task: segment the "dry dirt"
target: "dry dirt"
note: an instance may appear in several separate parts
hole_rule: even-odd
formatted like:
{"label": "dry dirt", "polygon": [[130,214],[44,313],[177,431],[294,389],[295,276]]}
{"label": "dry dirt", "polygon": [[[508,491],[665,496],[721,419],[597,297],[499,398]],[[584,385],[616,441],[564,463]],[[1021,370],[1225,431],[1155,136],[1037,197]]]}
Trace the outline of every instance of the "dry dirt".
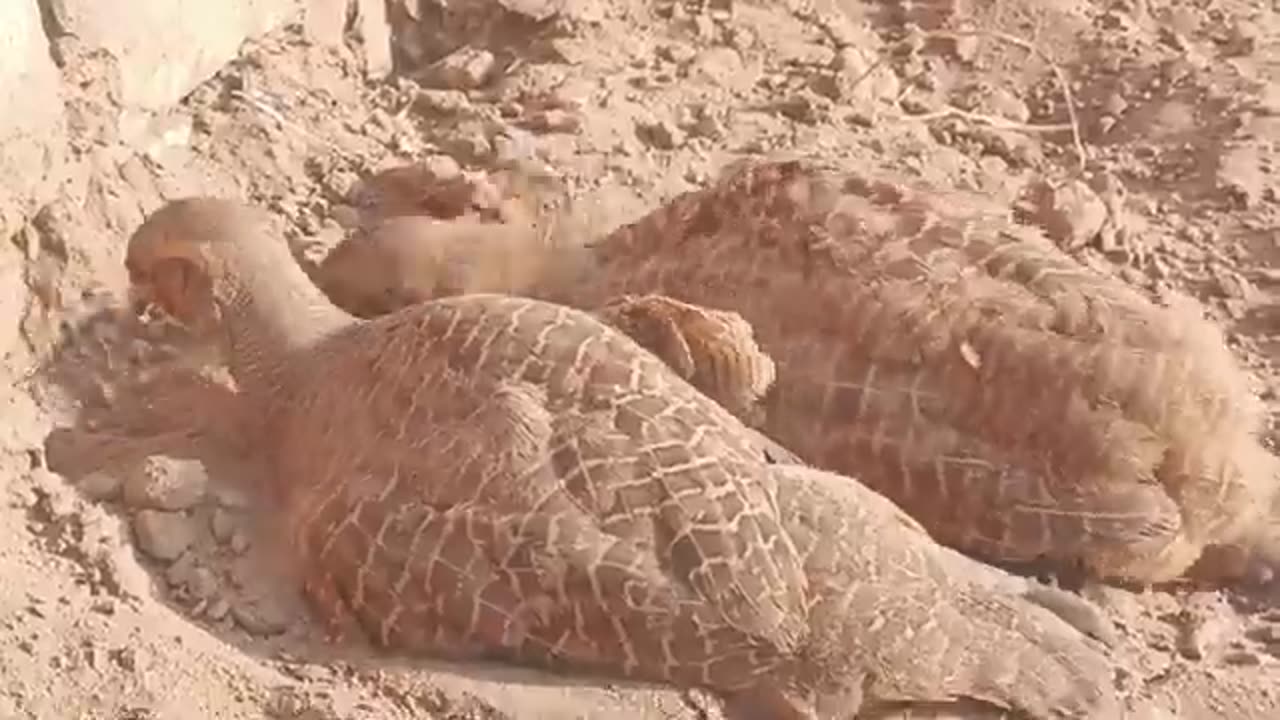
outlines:
{"label": "dry dirt", "polygon": [[[517,670],[389,661],[319,645],[293,595],[255,543],[251,493],[226,472],[164,459],[71,483],[42,469],[41,439],[66,402],[14,371],[60,344],[85,352],[111,340],[109,323],[69,332],[123,287],[122,244],[128,233],[165,198],[199,192],[238,195],[272,207],[301,259],[313,263],[344,234],[342,203],[355,180],[385,166],[424,161],[439,172],[482,171],[508,159],[535,158],[562,175],[602,231],[707,180],[732,158],[778,152],[817,154],[984,192],[1024,221],[1039,223],[1077,257],[1155,294],[1177,287],[1199,297],[1230,330],[1231,345],[1257,374],[1259,391],[1275,408],[1280,381],[1280,250],[1276,232],[1280,206],[1280,4],[1240,0],[842,0],[823,13],[784,2],[567,1],[560,16],[538,22],[502,11],[498,1],[450,2],[447,14],[431,1],[392,1],[398,76],[379,82],[363,81],[358,46],[341,52],[311,47],[300,27],[289,27],[255,44],[154,127],[155,142],[139,156],[121,152],[88,171],[85,193],[65,196],[16,238],[38,297],[21,324],[25,349],[11,358],[0,441],[0,718],[692,718],[718,715],[704,699],[665,691],[555,679]],[[1147,706],[1147,717],[1258,719],[1280,717],[1280,594],[1107,589],[1092,593],[1118,623],[1119,685]],[[83,150],[110,148],[111,77],[75,77],[75,125]],[[553,3],[510,0],[506,6],[536,9]]]}

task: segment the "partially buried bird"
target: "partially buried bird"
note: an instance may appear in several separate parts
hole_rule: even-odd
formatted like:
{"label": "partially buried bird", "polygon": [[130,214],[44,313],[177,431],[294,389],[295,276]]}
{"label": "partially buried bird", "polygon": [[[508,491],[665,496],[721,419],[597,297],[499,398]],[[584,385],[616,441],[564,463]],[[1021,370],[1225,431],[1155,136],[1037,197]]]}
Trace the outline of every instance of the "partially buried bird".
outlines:
{"label": "partially buried bird", "polygon": [[[134,290],[198,331],[226,339],[238,410],[235,431],[207,422],[207,432],[231,432],[265,459],[315,611],[335,628],[351,618],[379,647],[454,658],[497,658],[574,672],[707,688],[724,698],[729,715],[739,718],[845,718],[886,704],[974,700],[1036,718],[1119,718],[1110,662],[1098,644],[1030,598],[1029,584],[941,547],[892,503],[850,479],[810,468],[766,463],[743,424],[630,339],[586,313],[546,302],[494,295],[467,295],[416,305],[369,321],[354,319],[330,303],[268,231],[264,213],[234,201],[194,198],[171,202],[150,216],[129,240],[127,264]],[[46,441],[52,468],[85,466],[72,454],[76,430],[61,429]],[[147,453],[147,438],[138,438],[132,450]]]}
{"label": "partially buried bird", "polygon": [[[322,266],[321,281],[339,301],[358,305],[382,279],[367,273],[354,285],[344,267],[352,260],[421,258],[414,275],[395,279],[402,296],[416,302],[446,293],[428,281],[442,270],[428,258],[447,246],[450,262],[492,281],[485,289],[542,298],[590,310],[606,309],[616,297],[652,295],[739,317],[755,330],[750,343],[735,352],[732,341],[711,346],[719,357],[769,355],[776,364],[776,381],[764,400],[762,430],[810,464],[856,476],[903,507],[940,541],[992,562],[1041,563],[1102,578],[1154,583],[1178,579],[1209,549],[1252,556],[1257,571],[1280,567],[1280,464],[1259,442],[1264,409],[1217,327],[1187,298],[1159,306],[1121,281],[1080,265],[1035,230],[1006,220],[1003,210],[972,194],[923,188],[809,161],[742,162],[705,188],[684,193],[639,219],[583,246],[564,247],[507,226],[468,246],[453,236],[421,226],[412,238],[386,230],[351,239]],[[706,353],[694,343],[655,342],[637,333],[637,339],[675,366],[695,366]],[[529,256],[524,268],[554,273],[503,276],[520,282],[502,287],[484,269],[489,257]],[[749,395],[750,372],[720,376],[744,392],[725,391],[726,383],[696,383],[715,398]],[[1244,564],[1211,569],[1236,580]],[[702,331],[686,322],[674,329],[695,337]],[[525,224],[545,222],[533,212]]]}

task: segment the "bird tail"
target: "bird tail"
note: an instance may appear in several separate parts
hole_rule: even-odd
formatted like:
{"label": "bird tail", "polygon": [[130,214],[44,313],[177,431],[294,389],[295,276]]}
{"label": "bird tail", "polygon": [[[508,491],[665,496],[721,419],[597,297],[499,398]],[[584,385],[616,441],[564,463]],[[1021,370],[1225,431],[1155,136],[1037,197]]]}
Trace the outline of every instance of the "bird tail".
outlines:
{"label": "bird tail", "polygon": [[1100,645],[1083,639],[1078,630],[1048,610],[1002,596],[965,594],[955,600],[955,609],[971,620],[970,631],[966,651],[957,656],[952,677],[959,697],[982,701],[1037,717],[1064,717],[1103,720],[1121,717],[1120,704],[1111,685],[1099,680],[1110,677],[1108,660]]}

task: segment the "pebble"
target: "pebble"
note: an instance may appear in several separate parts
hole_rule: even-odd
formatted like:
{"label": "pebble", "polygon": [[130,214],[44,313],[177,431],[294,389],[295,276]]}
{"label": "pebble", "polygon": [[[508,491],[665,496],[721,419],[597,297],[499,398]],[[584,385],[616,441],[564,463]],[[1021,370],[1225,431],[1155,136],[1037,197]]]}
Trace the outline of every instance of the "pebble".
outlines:
{"label": "pebble", "polygon": [[123,483],[124,502],[130,507],[172,511],[188,510],[203,500],[208,489],[208,477],[203,467],[199,462],[188,460],[177,460],[160,456],[155,456],[147,459],[137,471],[130,474]]}
{"label": "pebble", "polygon": [[102,472],[93,472],[81,478],[77,484],[78,488],[88,499],[99,502],[111,502],[119,497],[123,483],[118,475]]}
{"label": "pebble", "polygon": [[1039,183],[1032,191],[1034,198],[1030,204],[1034,209],[1034,220],[1048,236],[1068,250],[1083,247],[1099,235],[1108,218],[1108,211],[1105,203],[1091,188],[1081,181],[1075,180],[1061,187],[1051,187],[1046,183]]}
{"label": "pebble", "polygon": [[211,532],[216,541],[223,544],[230,543],[238,527],[238,522],[234,514],[223,507],[215,508],[210,518],[210,526]]}
{"label": "pebble", "polygon": [[1193,622],[1188,622],[1180,626],[1177,633],[1177,650],[1184,657],[1190,660],[1202,660],[1205,655],[1205,638],[1201,626]]}
{"label": "pebble", "polygon": [[558,132],[567,133],[576,132],[582,125],[581,118],[577,115],[561,109],[550,109],[535,112],[528,116],[523,123],[525,127],[538,132]]}
{"label": "pebble", "polygon": [[490,51],[464,46],[429,66],[423,73],[424,79],[433,84],[445,88],[462,90],[479,88],[491,78],[496,68],[495,56]]}
{"label": "pebble", "polygon": [[731,87],[740,85],[744,86],[749,85],[753,78],[750,73],[745,73],[741,56],[733,47],[719,46],[702,51],[695,59],[693,65],[693,72],[723,86]]}
{"label": "pebble", "polygon": [[1223,657],[1223,661],[1227,664],[1237,666],[1254,666],[1260,664],[1261,658],[1255,653],[1245,650],[1237,650],[1226,653]]}
{"label": "pebble", "polygon": [[230,613],[231,607],[225,598],[217,597],[207,604],[204,611],[204,616],[211,621],[218,622],[227,617]]}
{"label": "pebble", "polygon": [[249,501],[247,496],[240,490],[223,485],[218,485],[213,491],[215,501],[219,507],[231,509],[244,509],[249,507]]}
{"label": "pebble", "polygon": [[683,144],[684,136],[683,132],[672,123],[665,121],[658,121],[654,122],[636,122],[636,133],[639,138],[648,145],[659,150],[673,150]]}
{"label": "pebble", "polygon": [[1025,123],[1029,121],[1031,113],[1024,101],[1013,93],[1006,89],[998,87],[992,90],[985,103],[996,115],[1001,116],[1018,123]]}
{"label": "pebble", "polygon": [[109,651],[108,654],[109,659],[118,667],[127,672],[131,672],[136,669],[137,665],[136,653],[131,647],[120,647]]}
{"label": "pebble", "polygon": [[1214,266],[1210,272],[1214,276],[1219,294],[1224,297],[1241,300],[1249,300],[1256,296],[1256,290],[1248,280],[1239,273],[1223,266]]}
{"label": "pebble", "polygon": [[239,626],[251,634],[262,636],[272,636],[282,634],[288,628],[288,621],[283,611],[273,603],[265,600],[261,600],[250,603],[238,603],[231,607],[231,615]]}
{"label": "pebble", "polygon": [[191,597],[201,600],[206,600],[214,596],[220,587],[216,575],[207,567],[196,567],[186,582],[186,588]]}
{"label": "pebble", "polygon": [[237,529],[231,537],[230,546],[233,552],[238,555],[242,555],[248,550],[250,543],[247,534],[241,529]]}
{"label": "pebble", "polygon": [[139,548],[147,555],[157,560],[166,561],[175,560],[192,545],[195,539],[195,531],[187,517],[180,513],[148,509],[137,512],[133,520],[133,528]]}
{"label": "pebble", "polygon": [[281,720],[338,720],[341,716],[321,698],[312,698],[298,689],[286,686],[276,689],[263,705],[263,711],[266,717]]}
{"label": "pebble", "polygon": [[415,108],[420,112],[447,114],[458,114],[470,109],[471,103],[463,92],[456,90],[438,90],[424,89],[419,92],[415,100]]}
{"label": "pebble", "polygon": [[195,570],[195,560],[191,553],[184,552],[165,570],[165,577],[167,584],[171,587],[179,587],[186,584],[190,575]]}
{"label": "pebble", "polygon": [[1280,626],[1274,625],[1265,625],[1250,630],[1245,635],[1252,640],[1265,644],[1275,644],[1280,643]]}
{"label": "pebble", "polygon": [[834,63],[839,72],[838,81],[841,97],[859,103],[886,102],[901,95],[901,84],[897,75],[888,67],[876,65],[880,61],[873,54],[856,47],[847,47],[840,51]]}
{"label": "pebble", "polygon": [[166,579],[171,587],[182,588],[190,599],[197,601],[204,601],[214,596],[220,587],[216,576],[213,571],[206,567],[198,565],[191,552],[186,552],[166,570]]}

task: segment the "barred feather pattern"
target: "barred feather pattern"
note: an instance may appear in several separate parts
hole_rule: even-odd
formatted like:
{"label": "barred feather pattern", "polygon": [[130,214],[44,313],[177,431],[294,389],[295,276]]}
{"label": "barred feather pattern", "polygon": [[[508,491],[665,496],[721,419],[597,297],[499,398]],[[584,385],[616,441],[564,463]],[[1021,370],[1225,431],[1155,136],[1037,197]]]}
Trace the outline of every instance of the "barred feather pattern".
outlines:
{"label": "barred feather pattern", "polygon": [[545,288],[544,295],[590,308],[623,293],[657,293],[744,317],[777,365],[777,383],[768,401],[766,432],[814,464],[859,477],[906,508],[944,541],[992,559],[1080,561],[1100,575],[1159,582],[1182,574],[1208,543],[1251,542],[1276,491],[1275,460],[1256,440],[1263,410],[1218,329],[1186,298],[1160,307],[1123,282],[1081,266],[1032,229],[1015,225],[981,199],[836,171],[803,160],[740,164],[707,189],[687,193],[591,245],[595,264],[575,285]]}

